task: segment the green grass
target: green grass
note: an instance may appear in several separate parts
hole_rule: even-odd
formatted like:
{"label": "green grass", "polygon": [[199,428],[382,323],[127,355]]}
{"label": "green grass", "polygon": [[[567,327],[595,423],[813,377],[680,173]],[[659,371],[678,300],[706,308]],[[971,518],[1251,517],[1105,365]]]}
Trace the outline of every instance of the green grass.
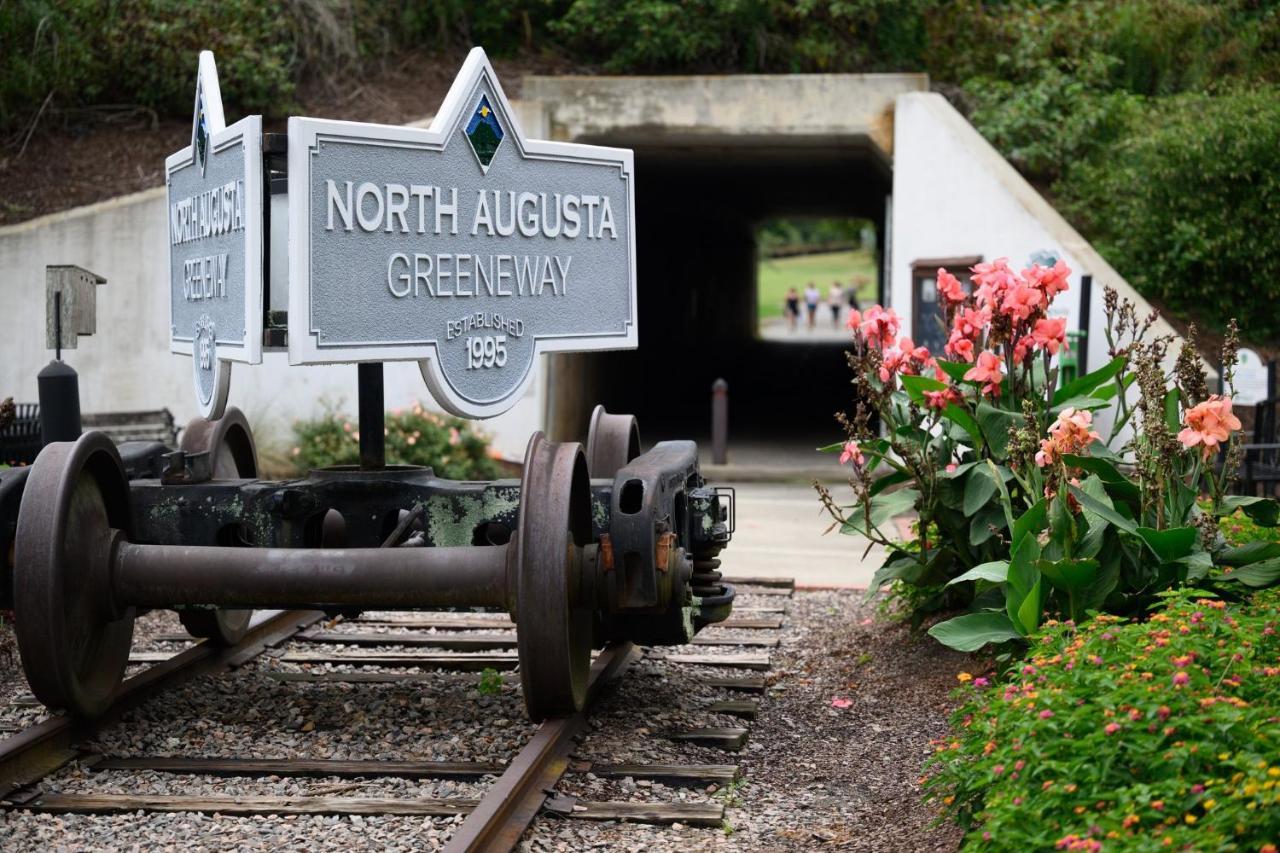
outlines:
{"label": "green grass", "polygon": [[811,280],[818,288],[825,303],[832,281],[839,281],[844,288],[853,283],[855,276],[860,276],[865,280],[858,291],[859,303],[865,307],[876,299],[876,269],[874,260],[868,252],[860,250],[814,254],[773,259],[761,259],[758,266],[758,318],[764,319],[782,316],[785,297],[788,289],[794,286],[803,298],[803,291]]}

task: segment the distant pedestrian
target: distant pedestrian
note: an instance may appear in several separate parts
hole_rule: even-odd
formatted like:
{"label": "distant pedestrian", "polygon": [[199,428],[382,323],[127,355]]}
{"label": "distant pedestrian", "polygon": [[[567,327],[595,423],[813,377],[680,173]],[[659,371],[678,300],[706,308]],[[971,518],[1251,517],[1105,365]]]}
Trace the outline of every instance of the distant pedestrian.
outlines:
{"label": "distant pedestrian", "polygon": [[796,329],[800,310],[799,306],[800,302],[798,290],[793,286],[788,290],[784,304],[784,315],[786,316],[788,328],[793,333]]}
{"label": "distant pedestrian", "polygon": [[845,290],[846,299],[846,303],[850,312],[858,312],[860,308],[857,296],[858,287],[852,282]]}
{"label": "distant pedestrian", "polygon": [[844,300],[844,292],[839,283],[833,281],[830,286],[829,293],[828,302],[831,312],[832,325],[834,329],[839,329],[839,320],[842,304]]}
{"label": "distant pedestrian", "polygon": [[815,327],[816,314],[818,306],[821,300],[821,296],[820,292],[813,282],[809,282],[804,294],[807,311],[807,322],[808,328],[812,331]]}

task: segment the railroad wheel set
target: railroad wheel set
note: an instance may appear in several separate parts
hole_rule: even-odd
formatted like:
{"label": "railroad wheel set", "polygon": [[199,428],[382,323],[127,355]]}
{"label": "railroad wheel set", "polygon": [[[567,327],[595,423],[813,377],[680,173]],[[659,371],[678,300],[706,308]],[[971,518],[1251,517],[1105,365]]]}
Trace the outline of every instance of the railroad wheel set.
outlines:
{"label": "railroad wheel set", "polygon": [[[230,645],[245,635],[254,608],[314,609],[348,616],[363,610],[482,608],[506,611],[517,624],[521,682],[528,715],[535,720],[575,713],[584,703],[593,649],[611,640],[658,644],[687,643],[699,628],[728,617],[734,590],[719,582],[717,555],[732,535],[732,493],[707,487],[698,472],[696,444],[665,441],[641,455],[637,421],[596,408],[587,445],[551,442],[539,432],[528,442],[520,481],[458,482],[435,479],[430,469],[399,466],[376,470],[324,469],[294,481],[258,481],[253,436],[242,414],[233,408],[217,421],[192,420],[176,452],[156,443],[115,445],[101,432],[47,445],[29,471],[19,504],[13,553],[13,607],[21,661],[35,696],[45,705],[92,717],[106,710],[123,678],[137,613],[159,608],[175,608],[189,634]],[[330,547],[339,538],[354,547]]]}

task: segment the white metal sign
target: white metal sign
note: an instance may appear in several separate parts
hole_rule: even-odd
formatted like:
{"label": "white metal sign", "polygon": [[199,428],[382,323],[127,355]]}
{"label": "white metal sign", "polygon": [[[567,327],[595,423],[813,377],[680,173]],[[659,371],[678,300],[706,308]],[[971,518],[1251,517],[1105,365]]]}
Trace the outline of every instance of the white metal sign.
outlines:
{"label": "white metal sign", "polygon": [[512,407],[530,381],[538,353],[633,348],[637,345],[633,165],[631,150],[526,139],[482,49],[472,50],[429,129],[420,129],[302,118],[289,119],[289,357],[292,364],[417,360],[436,402],[457,415],[488,418]]}
{"label": "white metal sign", "polygon": [[226,127],[213,54],[206,50],[200,54],[190,145],[166,158],[171,351],[193,358],[193,380],[200,414],[215,419],[223,414],[229,389],[231,361],[254,364],[262,361],[262,246],[263,240],[262,193],[261,116],[251,116]]}

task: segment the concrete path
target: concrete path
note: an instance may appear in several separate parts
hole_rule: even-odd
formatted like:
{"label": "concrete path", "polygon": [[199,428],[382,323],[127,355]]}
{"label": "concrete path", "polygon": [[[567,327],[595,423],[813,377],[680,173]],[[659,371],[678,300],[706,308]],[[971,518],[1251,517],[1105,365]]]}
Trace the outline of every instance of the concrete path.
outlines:
{"label": "concrete path", "polygon": [[[713,479],[717,485],[732,485],[736,489],[737,525],[733,540],[724,553],[722,571],[729,576],[794,577],[798,586],[865,588],[884,558],[884,549],[877,545],[864,557],[868,542],[865,538],[840,534],[836,531],[822,535],[832,521],[822,510],[816,493],[810,485],[790,483],[740,482],[735,484]],[[838,487],[833,491],[839,501],[843,499]]]}

